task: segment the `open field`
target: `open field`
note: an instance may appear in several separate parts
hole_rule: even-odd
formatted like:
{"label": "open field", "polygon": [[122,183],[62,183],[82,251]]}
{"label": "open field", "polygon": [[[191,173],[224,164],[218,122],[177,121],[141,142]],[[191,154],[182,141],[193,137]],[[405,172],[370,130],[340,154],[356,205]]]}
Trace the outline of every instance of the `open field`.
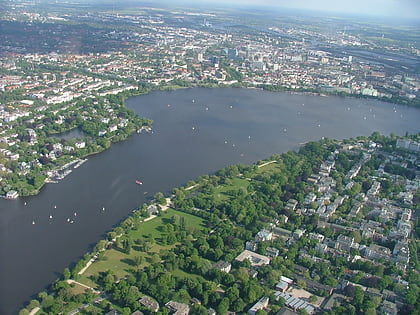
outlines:
{"label": "open field", "polygon": [[[114,247],[106,250],[101,254],[101,258],[92,263],[89,267],[78,280],[80,282],[89,286],[96,288],[96,284],[91,279],[91,277],[98,274],[109,270],[113,270],[118,278],[122,278],[128,275],[130,269],[137,268],[141,268],[149,264],[153,254],[158,253],[162,250],[166,250],[175,247],[175,245],[168,245],[162,246],[158,242],[162,234],[162,229],[165,224],[169,223],[173,216],[184,217],[187,229],[200,229],[203,225],[203,219],[190,214],[188,214],[172,209],[168,209],[167,211],[161,212],[161,216],[155,218],[146,222],[143,222],[137,230],[131,230],[127,236],[133,240],[151,240],[152,244],[150,250],[146,252],[139,246],[135,242],[130,253],[126,254],[122,249]],[[134,260],[136,256],[142,257],[142,263],[136,268]]]}

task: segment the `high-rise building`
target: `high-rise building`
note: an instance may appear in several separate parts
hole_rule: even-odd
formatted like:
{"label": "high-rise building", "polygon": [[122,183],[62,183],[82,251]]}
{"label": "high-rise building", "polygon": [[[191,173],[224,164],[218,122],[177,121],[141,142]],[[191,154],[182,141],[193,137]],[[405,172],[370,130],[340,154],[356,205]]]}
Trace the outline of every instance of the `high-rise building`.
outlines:
{"label": "high-rise building", "polygon": [[238,55],[238,52],[236,48],[229,48],[227,51],[227,58],[230,59],[236,59]]}
{"label": "high-rise building", "polygon": [[214,55],[211,59],[212,65],[216,68],[218,68],[219,64],[219,57],[215,56]]}

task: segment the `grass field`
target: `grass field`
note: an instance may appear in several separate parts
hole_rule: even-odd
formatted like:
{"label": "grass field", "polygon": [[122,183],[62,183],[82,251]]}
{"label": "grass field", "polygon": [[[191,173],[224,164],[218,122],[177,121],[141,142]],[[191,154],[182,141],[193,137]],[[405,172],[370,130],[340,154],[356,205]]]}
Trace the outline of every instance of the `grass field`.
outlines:
{"label": "grass field", "polygon": [[259,167],[257,171],[257,174],[266,173],[273,173],[273,171],[280,171],[281,169],[281,165],[277,162],[273,163],[272,163]]}
{"label": "grass field", "polygon": [[219,203],[230,199],[230,197],[229,193],[237,191],[242,188],[246,189],[249,185],[249,180],[245,179],[237,178],[233,178],[228,185],[220,185],[216,186],[214,191],[215,201]]}
{"label": "grass field", "polygon": [[[118,278],[122,278],[128,275],[132,269],[136,268],[134,260],[136,256],[142,257],[142,264],[137,268],[142,268],[150,264],[151,259],[154,254],[158,254],[162,250],[167,250],[175,247],[177,245],[161,245],[159,241],[163,233],[163,229],[164,225],[170,222],[172,217],[176,216],[185,218],[186,229],[200,229],[204,227],[202,218],[169,208],[165,211],[161,212],[161,215],[151,220],[141,223],[138,229],[129,231],[127,237],[134,241],[130,254],[127,254],[122,250],[114,246],[114,248],[105,250],[101,259],[94,262],[80,277],[78,281],[89,286],[96,288],[96,284],[91,280],[91,276],[97,275],[112,269]],[[247,189],[250,184],[250,179],[240,177],[231,179],[228,184],[215,186],[214,195],[217,202],[227,201],[231,198],[233,193],[241,189]],[[256,174],[272,173],[281,170],[281,164],[277,163],[270,163],[258,168]],[[152,239],[152,244],[148,252],[143,251],[136,243],[137,240],[149,240]],[[184,276],[188,275],[180,270],[175,270],[173,275]]]}
{"label": "grass field", "polygon": [[102,259],[95,261],[80,277],[78,281],[89,286],[96,288],[96,284],[89,278],[92,276],[108,270],[113,270],[115,274],[119,279],[129,274],[129,270],[135,268],[134,257],[138,256],[143,257],[143,261],[139,268],[141,268],[149,264],[149,261],[153,254],[158,253],[162,250],[172,249],[176,245],[170,245],[164,246],[160,245],[156,242],[162,234],[161,229],[174,215],[185,218],[186,228],[195,228],[199,229],[203,227],[203,219],[193,215],[184,213],[173,209],[169,209],[161,213],[162,215],[141,224],[139,229],[130,231],[127,236],[133,240],[142,239],[149,239],[150,235],[154,240],[151,249],[147,252],[142,251],[135,243],[129,255],[121,250],[113,248],[105,251]]}

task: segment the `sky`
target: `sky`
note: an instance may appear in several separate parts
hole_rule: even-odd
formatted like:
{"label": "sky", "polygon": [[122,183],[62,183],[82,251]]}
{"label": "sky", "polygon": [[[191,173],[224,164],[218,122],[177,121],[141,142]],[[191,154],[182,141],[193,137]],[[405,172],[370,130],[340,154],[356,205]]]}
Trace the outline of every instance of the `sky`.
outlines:
{"label": "sky", "polygon": [[223,0],[197,0],[194,2],[213,3],[261,5],[269,5],[289,8],[302,9],[321,11],[356,14],[360,14],[401,18],[414,18],[420,20],[420,0]]}

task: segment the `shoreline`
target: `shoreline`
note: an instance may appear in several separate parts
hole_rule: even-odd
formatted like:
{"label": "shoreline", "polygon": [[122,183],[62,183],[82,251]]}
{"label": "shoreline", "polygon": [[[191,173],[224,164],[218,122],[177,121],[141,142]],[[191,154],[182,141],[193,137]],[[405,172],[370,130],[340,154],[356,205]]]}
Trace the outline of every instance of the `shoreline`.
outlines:
{"label": "shoreline", "polygon": [[225,84],[222,82],[216,85],[213,83],[202,84],[198,83],[194,83],[190,86],[176,86],[178,85],[159,87],[152,86],[148,92],[143,94],[147,94],[153,91],[170,91],[189,88],[209,88],[213,89],[222,88],[235,88],[258,89],[270,92],[283,92],[298,95],[306,95],[326,97],[334,96],[339,97],[346,97],[358,99],[364,99],[382,101],[391,104],[411,107],[420,109],[420,101],[417,100],[417,103],[413,103],[412,101],[401,98],[402,99],[395,99],[393,95],[391,98],[383,97],[378,97],[359,94],[339,92],[332,92],[324,91],[320,89],[302,88],[293,89],[293,88],[282,87],[274,85],[256,84],[258,85],[248,85],[244,83],[239,86],[237,85],[238,83]]}
{"label": "shoreline", "polygon": [[[83,160],[87,160],[87,157],[100,153],[110,148],[113,143],[121,142],[127,140],[131,136],[136,133],[142,133],[142,131],[151,132],[152,130],[153,121],[147,125],[137,126],[124,138],[120,140],[113,142],[112,138],[109,147],[104,148],[86,154],[76,159],[58,167],[54,170],[47,170],[40,173],[39,175],[45,174],[49,172],[56,172],[68,168],[77,161]],[[11,198],[7,196],[7,191],[4,195],[0,195],[1,198],[8,200],[16,200],[20,197],[24,197],[35,196],[39,194],[42,189],[46,184],[51,183],[55,184],[62,180],[74,170],[70,170],[72,171],[68,173],[61,178],[55,179],[51,179],[51,176],[47,176],[41,185],[23,194],[19,194],[15,197]],[[126,102],[128,97],[144,95],[150,93],[150,88],[146,92],[137,90],[135,91],[130,91],[130,93],[124,92],[118,94],[121,95],[121,100],[122,100],[120,105],[128,109]],[[76,169],[84,163],[83,161],[79,166],[74,168]],[[140,115],[134,114],[138,117]],[[11,189],[12,192],[15,189]]]}
{"label": "shoreline", "polygon": [[[247,86],[236,86],[233,84],[224,84],[215,86],[214,84],[206,84],[202,85],[198,84],[194,84],[188,87],[175,85],[173,86],[155,87],[153,86],[145,91],[137,91],[138,93],[132,91],[128,96],[123,92],[122,98],[123,106],[127,108],[126,102],[129,97],[135,97],[149,94],[154,91],[158,92],[163,91],[173,91],[181,89],[208,88],[208,89],[227,88],[259,89],[269,92],[281,92],[293,95],[305,95],[323,97],[328,97],[332,96],[339,97],[346,97],[360,99],[374,100],[396,105],[416,108],[420,110],[420,106],[413,104],[403,104],[396,102],[392,102],[391,99],[384,99],[376,97],[371,97],[352,94],[343,94],[331,93],[323,91],[295,90],[297,89],[281,88],[272,90],[266,86],[257,85]],[[10,200],[15,200],[21,197],[25,197],[38,195],[46,183],[59,183],[60,180],[64,179],[68,174],[61,179],[49,181],[48,176],[44,183],[38,188],[26,194],[19,195],[15,198],[7,198],[5,194],[0,197]],[[152,132],[152,126],[142,126],[141,128],[135,130],[124,139],[115,142],[115,143],[127,140],[132,134],[136,133],[141,134],[143,131]],[[98,154],[108,149],[109,147],[102,150],[95,151],[82,156],[78,159],[85,159],[92,155]]]}

